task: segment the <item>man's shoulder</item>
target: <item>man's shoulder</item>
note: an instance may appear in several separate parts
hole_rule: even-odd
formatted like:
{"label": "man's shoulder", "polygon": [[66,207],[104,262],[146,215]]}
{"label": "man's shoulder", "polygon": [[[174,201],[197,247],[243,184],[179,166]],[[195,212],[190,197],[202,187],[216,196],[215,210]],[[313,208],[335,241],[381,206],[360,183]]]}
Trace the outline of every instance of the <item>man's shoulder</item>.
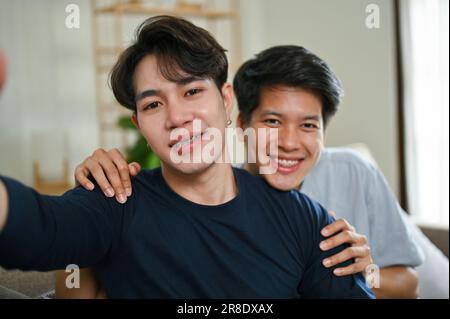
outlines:
{"label": "man's shoulder", "polygon": [[294,203],[301,212],[300,216],[309,220],[313,223],[315,227],[318,227],[329,222],[329,216],[327,210],[317,201],[302,192],[298,190],[293,190],[289,192],[289,196],[293,199]]}
{"label": "man's shoulder", "polygon": [[343,148],[327,148],[322,151],[320,161],[312,171],[313,175],[327,173],[345,175],[352,174],[353,177],[360,176],[358,177],[373,175],[378,169],[375,162],[371,157],[353,149],[341,147]]}
{"label": "man's shoulder", "polygon": [[133,189],[141,189],[145,188],[148,189],[157,188],[161,187],[161,183],[163,182],[162,172],[161,168],[155,168],[153,169],[142,169],[132,180]]}
{"label": "man's shoulder", "polygon": [[241,184],[245,185],[246,190],[249,191],[256,200],[262,200],[266,197],[279,203],[284,206],[286,206],[292,210],[293,207],[296,211],[298,207],[302,210],[308,210],[309,212],[316,213],[322,209],[319,203],[297,189],[285,191],[276,189],[270,185],[260,176],[254,176],[244,169],[234,168],[235,174],[239,179]]}
{"label": "man's shoulder", "polygon": [[363,167],[367,168],[373,166],[374,164],[373,160],[371,159],[371,155],[363,153],[354,149],[346,147],[334,147],[330,148],[326,148],[322,151],[321,156],[321,161],[333,163],[343,163],[348,165],[352,165],[356,167]]}

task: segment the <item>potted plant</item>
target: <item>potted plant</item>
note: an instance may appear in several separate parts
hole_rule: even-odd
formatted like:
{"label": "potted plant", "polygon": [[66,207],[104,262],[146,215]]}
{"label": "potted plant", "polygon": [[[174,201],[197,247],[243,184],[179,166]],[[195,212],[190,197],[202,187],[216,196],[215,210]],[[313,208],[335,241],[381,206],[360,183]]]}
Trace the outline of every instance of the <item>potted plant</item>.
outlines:
{"label": "potted plant", "polygon": [[128,162],[136,162],[140,164],[142,168],[147,168],[151,169],[156,168],[160,166],[160,161],[156,154],[148,147],[147,142],[143,136],[138,132],[136,128],[131,121],[130,116],[122,116],[118,122],[118,126],[127,131],[132,130],[138,137],[135,144],[125,150],[126,154],[126,158]]}

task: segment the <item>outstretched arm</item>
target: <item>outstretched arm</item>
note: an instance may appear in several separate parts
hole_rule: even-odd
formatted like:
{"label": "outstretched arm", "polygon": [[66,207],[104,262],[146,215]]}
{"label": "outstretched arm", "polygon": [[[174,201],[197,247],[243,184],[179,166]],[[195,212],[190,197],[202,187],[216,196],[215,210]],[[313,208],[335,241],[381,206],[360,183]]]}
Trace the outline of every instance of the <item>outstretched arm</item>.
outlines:
{"label": "outstretched arm", "polygon": [[61,196],[53,196],[41,195],[32,189],[10,178],[0,177],[0,265],[8,269],[37,270],[44,271],[64,268],[69,264],[77,264],[80,268],[96,264],[101,261],[111,248],[116,239],[114,232],[118,229],[115,225],[122,214],[118,207],[124,207],[106,198],[99,192],[88,192],[79,188],[70,191]]}

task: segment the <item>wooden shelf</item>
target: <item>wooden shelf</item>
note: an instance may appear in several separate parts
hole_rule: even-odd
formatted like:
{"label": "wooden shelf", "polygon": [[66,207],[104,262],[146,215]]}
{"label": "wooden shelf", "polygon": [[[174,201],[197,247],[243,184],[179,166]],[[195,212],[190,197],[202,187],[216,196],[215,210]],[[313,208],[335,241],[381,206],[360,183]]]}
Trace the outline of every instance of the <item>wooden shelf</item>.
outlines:
{"label": "wooden shelf", "polygon": [[138,3],[126,3],[124,4],[118,4],[101,8],[97,8],[95,11],[96,14],[136,14],[161,15],[165,14],[179,16],[200,17],[213,19],[228,18],[235,18],[238,14],[233,11],[206,9],[195,6],[180,5],[173,7],[154,7],[144,6]]}

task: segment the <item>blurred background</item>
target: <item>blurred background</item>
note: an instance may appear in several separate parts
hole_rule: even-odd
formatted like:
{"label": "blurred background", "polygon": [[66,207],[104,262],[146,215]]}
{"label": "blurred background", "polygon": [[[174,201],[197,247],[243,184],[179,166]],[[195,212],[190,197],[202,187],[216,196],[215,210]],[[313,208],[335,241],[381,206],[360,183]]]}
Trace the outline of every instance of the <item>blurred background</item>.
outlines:
{"label": "blurred background", "polygon": [[138,159],[150,168],[159,162],[141,149],[145,146],[130,125],[127,112],[116,104],[108,84],[108,74],[119,53],[132,42],[136,27],[147,17],[163,13],[183,16],[212,32],[228,52],[230,63],[230,81],[240,64],[262,50],[274,45],[294,44],[306,47],[329,63],[344,85],[345,96],[338,113],[329,126],[326,138],[326,146],[364,145],[370,152],[402,205],[435,243],[448,257],[449,193],[449,92],[448,1],[444,0],[187,0],[70,0],[0,0],[0,46],[7,58],[7,81],[0,98],[0,172],[48,193],[58,193],[72,186],[74,168],[98,147],[119,148],[131,158]]}

